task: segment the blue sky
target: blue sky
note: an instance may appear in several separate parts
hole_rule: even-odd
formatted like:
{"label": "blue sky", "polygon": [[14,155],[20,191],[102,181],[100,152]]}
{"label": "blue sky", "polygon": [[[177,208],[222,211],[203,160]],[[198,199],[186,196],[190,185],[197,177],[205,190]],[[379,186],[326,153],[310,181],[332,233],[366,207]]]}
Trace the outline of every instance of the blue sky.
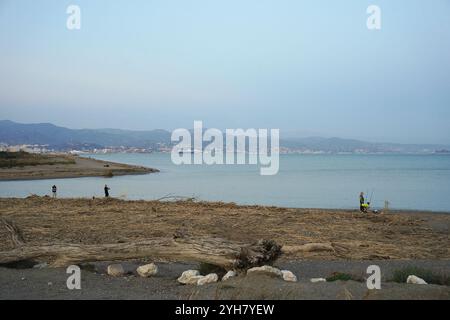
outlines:
{"label": "blue sky", "polygon": [[[282,136],[289,134],[335,136],[380,141],[430,143],[450,143],[450,0],[398,0],[392,1],[336,0],[233,0],[221,1],[199,0],[108,1],[92,0],[65,1],[57,0],[0,0],[0,118],[24,122],[49,122],[73,128],[94,128],[107,127],[137,129],[192,127],[194,120],[203,120],[205,127],[232,128],[280,128]],[[66,9],[71,3],[81,7],[81,30],[69,31],[66,27]],[[368,30],[366,9],[371,4],[379,5],[382,15],[382,29],[378,31]]]}

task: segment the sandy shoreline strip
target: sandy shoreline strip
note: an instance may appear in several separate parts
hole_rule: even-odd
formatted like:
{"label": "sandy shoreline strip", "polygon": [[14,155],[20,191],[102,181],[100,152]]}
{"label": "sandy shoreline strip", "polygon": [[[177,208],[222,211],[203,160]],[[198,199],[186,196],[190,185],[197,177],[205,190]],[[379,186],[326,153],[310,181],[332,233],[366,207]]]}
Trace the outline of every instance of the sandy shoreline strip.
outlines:
{"label": "sandy shoreline strip", "polygon": [[83,157],[68,155],[59,155],[54,157],[56,159],[70,160],[74,163],[64,164],[57,163],[53,164],[6,168],[0,168],[0,181],[28,180],[47,179],[74,178],[85,177],[106,177],[139,174],[145,174],[159,172],[157,169],[118,163],[106,161]]}
{"label": "sandy shoreline strip", "polygon": [[[22,299],[139,299],[165,300],[170,299],[209,300],[234,299],[254,300],[283,299],[345,300],[376,299],[450,299],[450,287],[442,285],[410,285],[393,281],[393,272],[410,267],[422,268],[446,276],[450,275],[449,261],[442,260],[436,261],[412,260],[391,261],[387,260],[359,261],[281,261],[275,265],[282,269],[290,270],[298,276],[298,283],[292,283],[266,276],[239,276],[226,281],[202,286],[182,285],[175,280],[185,270],[199,268],[197,263],[158,263],[158,275],[148,278],[142,278],[136,274],[136,269],[142,262],[122,264],[128,274],[123,277],[111,277],[106,274],[107,263],[91,265],[82,271],[82,290],[68,290],[66,286],[67,277],[66,268],[18,269],[0,268],[0,300]],[[368,290],[365,281],[340,281],[317,283],[311,283],[309,278],[326,277],[336,272],[350,274],[357,279],[367,277],[366,268],[373,264],[379,265],[382,271],[382,290]]]}

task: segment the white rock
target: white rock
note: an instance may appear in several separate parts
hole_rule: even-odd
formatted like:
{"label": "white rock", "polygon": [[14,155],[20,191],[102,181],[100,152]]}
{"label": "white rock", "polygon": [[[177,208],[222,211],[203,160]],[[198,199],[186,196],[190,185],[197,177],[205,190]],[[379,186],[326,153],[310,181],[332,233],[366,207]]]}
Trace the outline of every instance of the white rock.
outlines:
{"label": "white rock", "polygon": [[225,281],[231,278],[236,276],[237,275],[235,271],[231,270],[229,271],[223,276],[222,281]]}
{"label": "white rock", "polygon": [[44,263],[40,263],[33,266],[34,269],[42,269],[47,267],[48,266],[47,263],[43,262]]}
{"label": "white rock", "polygon": [[297,282],[297,277],[290,271],[286,270],[282,270],[281,272],[284,280],[286,281],[293,282]]}
{"label": "white rock", "polygon": [[112,264],[107,267],[107,271],[108,275],[116,277],[123,276],[125,273],[125,271],[122,265],[120,264]]}
{"label": "white rock", "polygon": [[424,280],[414,275],[409,275],[406,282],[409,284],[426,284],[428,283]]}
{"label": "white rock", "polygon": [[196,284],[199,278],[200,279],[202,277],[199,272],[198,270],[186,270],[188,271],[184,271],[181,276],[177,279],[177,281],[183,284]]}
{"label": "white rock", "polygon": [[149,277],[157,274],[158,272],[158,268],[154,263],[150,263],[150,264],[143,265],[138,267],[136,270],[137,273],[142,277]]}
{"label": "white rock", "polygon": [[254,267],[247,270],[247,275],[252,274],[265,274],[271,276],[279,277],[282,278],[283,276],[282,272],[278,269],[271,266],[264,265],[266,266],[258,267]]}
{"label": "white rock", "polygon": [[214,273],[211,273],[198,279],[197,284],[199,286],[210,283],[213,283],[218,281],[218,275]]}
{"label": "white rock", "polygon": [[310,281],[311,283],[326,282],[326,279],[324,278],[311,278]]}
{"label": "white rock", "polygon": [[185,284],[196,285],[197,285],[199,280],[200,280],[205,277],[201,275],[197,275],[199,276],[193,276],[188,279]]}
{"label": "white rock", "polygon": [[269,266],[264,266],[260,267],[257,267],[251,268],[247,270],[247,275],[252,274],[265,274],[271,276],[279,277],[281,278],[284,276],[283,275],[279,269]]}

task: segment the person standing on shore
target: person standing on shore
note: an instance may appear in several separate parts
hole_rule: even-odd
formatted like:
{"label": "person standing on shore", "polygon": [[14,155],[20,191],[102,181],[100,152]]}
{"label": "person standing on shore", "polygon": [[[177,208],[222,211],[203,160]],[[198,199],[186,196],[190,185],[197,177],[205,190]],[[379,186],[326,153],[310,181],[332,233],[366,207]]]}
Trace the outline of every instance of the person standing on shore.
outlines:
{"label": "person standing on shore", "polygon": [[109,192],[110,188],[105,184],[104,189],[105,197],[108,198],[109,196]]}
{"label": "person standing on shore", "polygon": [[365,203],[364,194],[365,193],[361,192],[359,197],[360,203],[360,212],[364,212],[365,210],[364,205]]}
{"label": "person standing on shore", "polygon": [[57,189],[56,185],[53,185],[52,188],[52,197],[55,198],[57,197]]}

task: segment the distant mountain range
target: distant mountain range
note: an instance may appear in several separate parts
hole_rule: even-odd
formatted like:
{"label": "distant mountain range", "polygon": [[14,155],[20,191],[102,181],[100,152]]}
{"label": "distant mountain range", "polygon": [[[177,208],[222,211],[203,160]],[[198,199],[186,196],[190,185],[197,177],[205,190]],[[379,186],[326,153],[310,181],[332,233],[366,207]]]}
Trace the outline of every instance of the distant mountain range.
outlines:
{"label": "distant mountain range", "polygon": [[294,150],[306,150],[321,151],[333,153],[354,153],[358,152],[363,153],[449,153],[450,147],[449,145],[432,144],[409,144],[387,143],[376,143],[351,139],[313,137],[307,138],[299,138],[283,139],[280,143],[283,147]]}
{"label": "distant mountain range", "polygon": [[[124,147],[129,148],[142,148],[152,150],[158,150],[162,147],[168,148],[172,145],[170,140],[171,132],[164,130],[137,131],[114,129],[70,129],[53,125],[49,123],[29,124],[22,124],[7,120],[0,120],[0,143],[8,145],[48,145],[50,149],[59,150],[87,150]],[[314,152],[337,153],[436,153],[448,153],[450,149],[449,145],[379,143],[375,143],[357,140],[337,138],[310,137],[306,138],[289,138],[285,139],[281,138],[280,145],[285,152]]]}
{"label": "distant mountain range", "polygon": [[165,130],[137,131],[133,131],[113,129],[70,129],[53,125],[49,123],[29,124],[23,124],[17,123],[7,120],[0,120],[0,143],[4,143],[10,145],[19,145],[23,144],[34,145],[47,145],[51,148],[59,150],[76,149],[85,149],[123,146],[127,147],[148,148],[155,148],[160,143],[164,143],[169,144],[171,133]]}

